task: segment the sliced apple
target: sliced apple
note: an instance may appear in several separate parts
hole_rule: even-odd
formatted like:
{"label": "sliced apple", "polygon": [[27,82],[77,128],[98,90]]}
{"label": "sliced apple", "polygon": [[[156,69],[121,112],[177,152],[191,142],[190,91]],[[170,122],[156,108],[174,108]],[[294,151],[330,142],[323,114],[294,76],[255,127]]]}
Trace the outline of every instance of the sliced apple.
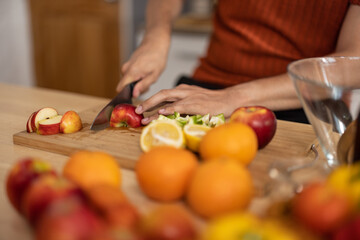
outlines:
{"label": "sliced apple", "polygon": [[46,119],[48,119],[57,115],[58,115],[58,113],[55,109],[50,107],[45,107],[47,108],[43,108],[37,111],[32,118],[31,123],[32,128],[34,132],[37,131],[37,130],[39,126],[39,121]]}
{"label": "sliced apple", "polygon": [[27,132],[32,133],[30,132],[34,132],[32,126],[31,127],[31,122],[33,117],[36,112],[33,112],[30,116],[27,121],[26,128]]}
{"label": "sliced apple", "polygon": [[50,118],[44,119],[38,122],[38,126],[37,133],[41,135],[51,135],[56,134],[60,132],[60,124],[62,117],[62,115],[57,115]]}

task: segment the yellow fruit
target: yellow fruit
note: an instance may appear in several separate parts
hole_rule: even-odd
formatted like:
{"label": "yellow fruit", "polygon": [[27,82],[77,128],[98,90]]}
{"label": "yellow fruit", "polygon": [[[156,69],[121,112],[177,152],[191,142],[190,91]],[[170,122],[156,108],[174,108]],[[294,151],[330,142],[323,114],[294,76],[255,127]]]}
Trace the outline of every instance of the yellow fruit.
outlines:
{"label": "yellow fruit", "polygon": [[140,146],[143,151],[146,152],[156,146],[172,146],[178,148],[185,148],[185,138],[182,129],[179,125],[175,120],[155,120],[143,129],[141,134],[140,141]]}
{"label": "yellow fruit", "polygon": [[201,240],[220,240],[218,239],[235,240],[255,239],[272,240],[299,240],[296,234],[291,230],[286,228],[281,222],[268,219],[261,220],[249,213],[235,212],[215,219],[211,222],[205,230]]}
{"label": "yellow fruit", "polygon": [[177,200],[183,197],[185,194],[191,179],[198,165],[197,157],[190,151],[169,146],[160,146],[152,148],[149,152],[147,152],[141,155],[136,165],[135,170],[138,182],[142,190],[149,197],[162,202]]}
{"label": "yellow fruit", "polygon": [[217,218],[210,222],[209,226],[205,230],[203,235],[201,239],[204,240],[218,240],[222,239],[230,240],[249,239],[245,236],[247,236],[251,239],[262,239],[261,233],[259,232],[260,228],[260,221],[254,216],[248,213],[239,213],[237,212]]}
{"label": "yellow fruit", "polygon": [[226,123],[222,125],[209,130],[203,138],[200,143],[199,150],[200,156],[205,160],[217,158],[222,157],[227,157],[235,159],[242,164],[247,165],[253,160],[257,152],[258,147],[257,142],[257,137],[253,129],[245,124],[239,123]]}
{"label": "yellow fruit", "polygon": [[191,150],[197,152],[199,148],[200,142],[205,134],[212,128],[204,125],[190,124],[186,124],[183,129],[186,141],[186,146]]}
{"label": "yellow fruit", "polygon": [[335,169],[329,176],[327,180],[328,184],[334,188],[337,191],[347,196],[352,204],[352,205],[356,210],[360,210],[360,164],[353,165],[343,165]]}
{"label": "yellow fruit", "polygon": [[114,157],[104,152],[80,151],[70,156],[70,158],[65,165],[63,169],[63,175],[77,184],[84,189],[88,189],[94,186],[103,184],[105,185],[109,185],[120,188],[121,182],[121,171]]}
{"label": "yellow fruit", "polygon": [[244,166],[233,159],[217,159],[201,164],[197,169],[191,181],[187,194],[187,202],[194,211],[200,215],[206,217],[215,217],[219,215],[246,208],[250,202],[254,194],[254,188],[252,178],[249,171]]}

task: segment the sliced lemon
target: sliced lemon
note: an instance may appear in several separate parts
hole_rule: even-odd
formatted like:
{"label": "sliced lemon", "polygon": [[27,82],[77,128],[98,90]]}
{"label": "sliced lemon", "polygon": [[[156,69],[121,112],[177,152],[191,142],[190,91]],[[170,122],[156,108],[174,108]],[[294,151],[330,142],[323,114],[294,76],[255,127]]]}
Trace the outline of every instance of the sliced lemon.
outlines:
{"label": "sliced lemon", "polygon": [[198,151],[200,142],[203,136],[211,129],[213,129],[210,127],[205,125],[191,124],[186,124],[183,129],[186,141],[186,144],[189,149],[196,152]]}
{"label": "sliced lemon", "polygon": [[140,144],[141,148],[145,153],[151,149],[156,146],[166,145],[176,147],[178,148],[185,147],[185,138],[182,129],[179,125],[175,120],[167,119],[169,120],[156,120],[152,122],[142,130],[140,140]]}

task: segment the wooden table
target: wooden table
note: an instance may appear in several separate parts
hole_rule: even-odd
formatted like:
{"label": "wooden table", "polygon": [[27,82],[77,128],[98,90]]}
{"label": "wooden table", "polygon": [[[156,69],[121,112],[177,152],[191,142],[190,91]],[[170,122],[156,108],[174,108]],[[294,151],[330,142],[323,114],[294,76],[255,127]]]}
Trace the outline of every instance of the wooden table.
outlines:
{"label": "wooden table", "polygon": [[[109,99],[105,99],[77,94],[37,88],[30,88],[0,83],[0,187],[0,240],[12,240],[17,239],[21,240],[34,239],[31,230],[24,218],[19,215],[10,204],[6,195],[5,183],[8,172],[15,162],[22,157],[27,156],[38,157],[49,162],[59,173],[68,157],[61,155],[25,147],[13,144],[13,134],[24,130],[29,116],[32,112],[40,108],[47,106],[55,107],[60,112],[64,112],[68,110],[73,110],[80,112],[94,106],[106,104]],[[273,199],[274,198],[264,195],[263,188],[269,180],[268,173],[269,165],[275,162],[291,165],[304,161],[305,154],[311,143],[315,141],[315,136],[310,125],[278,121],[278,129],[274,139],[265,149],[259,151],[256,158],[250,167],[258,192],[257,197],[253,200],[249,210],[259,215],[263,214]],[[123,179],[123,189],[133,203],[138,207],[140,211],[145,212],[158,204],[154,202],[143,195],[138,186],[133,171],[122,169]],[[323,178],[327,173],[316,168],[312,168],[297,172],[293,177],[300,181],[304,181],[316,178]],[[265,155],[267,161],[263,160]]]}

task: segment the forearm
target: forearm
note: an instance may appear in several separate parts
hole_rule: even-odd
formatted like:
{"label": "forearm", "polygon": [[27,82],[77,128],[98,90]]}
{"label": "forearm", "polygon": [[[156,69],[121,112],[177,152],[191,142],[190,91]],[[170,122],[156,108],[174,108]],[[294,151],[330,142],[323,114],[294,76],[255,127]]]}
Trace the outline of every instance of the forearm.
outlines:
{"label": "forearm", "polygon": [[177,18],[181,11],[183,3],[183,0],[149,0],[146,11],[146,21],[145,34],[143,42],[156,42],[160,44],[165,44],[169,45],[170,41],[171,29],[172,22]]}
{"label": "forearm", "polygon": [[287,74],[282,74],[276,76],[260,79],[246,83],[240,84],[230,88],[227,90],[230,90],[230,101],[237,106],[248,106],[259,105],[267,107],[273,110],[279,110],[294,109],[302,107],[296,95],[296,91],[291,80]]}

